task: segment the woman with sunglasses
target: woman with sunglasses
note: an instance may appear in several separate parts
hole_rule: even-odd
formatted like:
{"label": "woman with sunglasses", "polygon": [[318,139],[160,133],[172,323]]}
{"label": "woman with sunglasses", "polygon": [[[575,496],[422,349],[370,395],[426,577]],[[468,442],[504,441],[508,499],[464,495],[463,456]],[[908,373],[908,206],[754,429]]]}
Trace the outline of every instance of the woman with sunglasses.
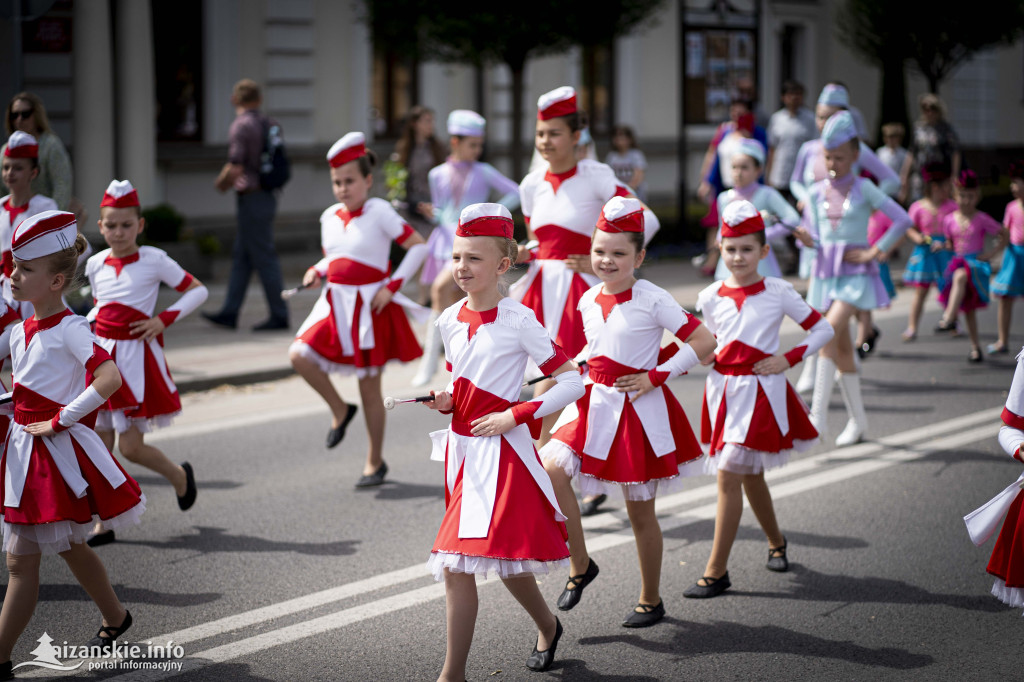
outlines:
{"label": "woman with sunglasses", "polygon": [[[31,186],[33,193],[55,199],[59,210],[67,210],[72,197],[72,168],[69,156],[60,138],[51,130],[45,108],[40,98],[33,93],[22,92],[15,95],[7,106],[5,120],[8,137],[18,130],[35,138],[38,143],[38,163],[39,173],[32,182]],[[4,153],[0,149],[0,157]]]}
{"label": "woman with sunglasses", "polygon": [[946,118],[945,106],[940,98],[932,93],[926,93],[919,98],[920,116],[914,124],[908,147],[909,153],[904,162],[901,173],[901,190],[897,198],[902,204],[922,198],[924,188],[921,179],[920,170],[930,163],[939,163],[950,169],[951,177],[958,178],[961,168],[961,153],[958,135]]}

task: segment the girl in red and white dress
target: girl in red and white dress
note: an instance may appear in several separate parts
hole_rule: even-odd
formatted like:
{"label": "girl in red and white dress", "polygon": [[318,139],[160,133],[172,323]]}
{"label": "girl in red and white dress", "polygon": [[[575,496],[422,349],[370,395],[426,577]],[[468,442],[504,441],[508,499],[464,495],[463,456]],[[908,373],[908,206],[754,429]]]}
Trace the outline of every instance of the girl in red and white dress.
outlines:
{"label": "girl in red and white dress", "polygon": [[[683,476],[702,473],[697,462],[703,453],[683,410],[664,382],[687,371],[715,349],[715,339],[700,321],[681,308],[668,292],[633,275],[644,259],[644,215],[641,203],[633,198],[615,197],[604,206],[591,247],[592,267],[603,282],[584,293],[579,304],[588,343],[580,358],[585,359],[589,375],[584,397],[563,412],[541,454],[565,515],[572,554],[569,580],[557,603],[560,610],[570,610],[579,602],[584,587],[598,574],[597,566],[588,555],[570,478],[577,477],[583,495],[622,494],[636,539],[642,583],[638,604],[622,624],[627,627],[647,627],[663,618],[665,611],[659,591],[663,541],[655,510],[655,495],[670,490]],[[659,364],[660,341],[666,328],[684,343],[683,348]]]}
{"label": "girl in red and white dress", "polygon": [[[1002,525],[987,567],[987,572],[995,577],[991,593],[1002,602],[1013,607],[1024,607],[1024,498],[1024,473],[997,496],[964,518],[972,541],[979,546],[986,542],[995,532],[1002,520]],[[1001,417],[1004,425],[999,431],[998,440],[1005,452],[1019,462],[1024,463],[1024,348],[1017,356],[1017,366]]]}
{"label": "girl in red and white dress", "polygon": [[[20,311],[21,305],[12,299],[10,287],[10,277],[14,267],[11,246],[15,229],[24,220],[43,211],[58,210],[54,199],[33,193],[31,183],[39,173],[37,139],[26,133],[16,130],[9,138],[2,160],[2,177],[4,185],[10,190],[10,194],[0,198],[0,261],[0,293],[10,308]],[[32,310],[26,310],[25,315],[32,315]]]}
{"label": "girl in red and white dress", "polygon": [[100,558],[83,542],[98,517],[109,529],[137,523],[146,506],[137,482],[125,473],[92,429],[88,416],[101,406],[121,385],[120,373],[106,352],[95,343],[87,321],[64,307],[62,291],[74,281],[78,255],[84,252],[86,241],[78,232],[74,214],[49,210],[24,221],[16,230],[13,242],[12,294],[20,301],[32,302],[36,314],[0,336],[0,356],[10,355],[14,374],[13,417],[0,463],[3,477],[2,500],[4,547],[10,579],[0,615],[0,674],[10,675],[12,648],[32,616],[38,596],[40,555],[59,553],[103,614],[103,625],[90,646],[107,646],[131,626],[132,618],[116,596]]}
{"label": "girl in red and white dress", "polygon": [[[565,85],[539,97],[535,140],[536,148],[547,163],[545,167],[527,175],[520,185],[521,208],[526,219],[529,239],[538,241],[532,250],[520,249],[519,262],[530,262],[528,272],[511,288],[510,295],[534,311],[538,320],[570,357],[575,357],[586,344],[582,318],[577,305],[583,293],[599,282],[590,265],[590,243],[602,206],[613,197],[630,195],[628,188],[618,182],[612,169],[605,164],[585,159],[577,161],[575,151],[582,127],[581,112],[577,109],[575,89]],[[546,442],[556,414],[545,420],[541,443]],[[550,380],[538,383],[534,395],[540,395],[551,386]]]}
{"label": "girl in red and white dress", "polygon": [[[357,377],[369,438],[368,455],[356,487],[370,487],[382,484],[388,469],[382,457],[385,416],[381,387],[381,373],[385,364],[395,359],[406,363],[423,355],[403,308],[411,312],[423,323],[430,312],[397,292],[417,271],[428,253],[424,241],[385,200],[369,197],[376,156],[366,148],[363,133],[350,132],[335,143],[327,154],[333,193],[338,202],[324,211],[320,218],[323,258],[306,272],[302,283],[309,288],[327,280],[320,296],[289,349],[292,366],[325,399],[333,414],[325,445],[330,449],[340,443],[358,407],[343,400],[332,384],[328,373],[354,373]],[[408,251],[396,271],[391,275],[389,257],[392,240]]]}
{"label": "girl in red and white dress", "polygon": [[[144,443],[144,434],[156,428],[168,426],[181,410],[181,401],[163,355],[163,332],[174,322],[197,309],[208,298],[207,288],[160,249],[137,245],[136,240],[145,228],[137,192],[128,180],[113,180],[108,187],[100,205],[99,230],[109,247],[88,259],[85,270],[95,303],[87,318],[93,323],[97,342],[117,364],[124,384],[99,411],[95,429],[112,453],[116,441],[123,457],[161,475],[174,486],[179,508],[184,511],[193,505],[196,495],[196,484],[190,463],[175,464],[160,450]],[[153,314],[161,283],[183,294],[176,302],[157,315]],[[114,531],[98,532],[89,541],[92,547],[114,541]]]}
{"label": "girl in red and white dress", "polygon": [[[496,573],[538,626],[538,638],[526,666],[539,672],[550,667],[563,629],[544,601],[533,574],[548,572],[550,563],[564,566],[567,555],[563,514],[533,444],[531,430],[543,416],[559,410],[583,396],[583,381],[565,353],[554,343],[530,310],[499,292],[500,279],[512,265],[517,254],[511,215],[503,205],[486,203],[471,205],[462,211],[453,247],[453,276],[467,297],[444,311],[436,323],[441,332],[453,381],[425,405],[453,416],[450,428],[430,434],[434,444],[432,459],[444,461],[446,510],[427,565],[437,580],[444,578],[447,598],[447,653],[440,680],[463,680],[477,613],[476,575]],[[554,378],[554,387],[533,401],[518,403],[522,380],[529,359]]]}
{"label": "girl in red and white dress", "polygon": [[[702,417],[701,441],[709,446],[709,470],[717,472],[719,493],[713,549],[702,578],[684,592],[684,597],[699,598],[715,597],[730,586],[727,563],[742,514],[744,492],[769,542],[768,569],[782,572],[788,568],[786,539],[779,528],[763,471],[786,464],[790,450],[809,447],[819,436],[809,419],[807,408],[787,380],[783,372],[822,348],[833,337],[833,330],[825,318],[807,304],[787,281],[758,274],[758,262],[768,255],[763,220],[755,207],[745,200],[731,203],[723,212],[722,255],[731,276],[706,288],[698,295],[698,309],[703,312],[705,323],[718,339],[718,348],[707,379]],[[783,354],[779,352],[779,330],[784,317],[790,317],[809,333],[803,343]]]}

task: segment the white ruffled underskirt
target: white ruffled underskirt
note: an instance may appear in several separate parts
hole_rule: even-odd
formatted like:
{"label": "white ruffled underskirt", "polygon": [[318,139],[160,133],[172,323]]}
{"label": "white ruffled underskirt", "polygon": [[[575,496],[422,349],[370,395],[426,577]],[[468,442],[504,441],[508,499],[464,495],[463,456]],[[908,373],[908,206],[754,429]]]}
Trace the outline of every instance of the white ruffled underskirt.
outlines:
{"label": "white ruffled underskirt", "polygon": [[738,444],[727,443],[721,452],[705,460],[704,474],[715,475],[721,470],[740,475],[756,475],[766,471],[783,467],[787,464],[793,451],[801,452],[811,448],[817,443],[818,439],[812,440],[796,440],[792,449],[781,451],[777,453],[754,450]]}
{"label": "white ruffled underskirt", "polygon": [[566,569],[569,565],[569,558],[549,562],[525,559],[519,560],[502,559],[490,557],[473,556],[444,552],[432,552],[426,564],[427,568],[438,582],[443,581],[445,568],[451,572],[472,574],[486,579],[491,572],[501,579],[527,575],[544,575],[555,569]]}
{"label": "white ruffled underskirt", "polygon": [[563,442],[553,439],[540,449],[539,455],[544,463],[550,462],[562,469],[571,479],[575,479],[581,495],[586,498],[603,494],[616,499],[624,499],[634,501],[643,501],[654,499],[659,493],[663,495],[681,491],[685,486],[685,478],[704,474],[704,457],[686,463],[678,467],[679,474],[671,477],[640,482],[627,482],[609,481],[586,474],[580,474],[581,458],[575,451]]}
{"label": "white ruffled underskirt", "polygon": [[998,578],[994,581],[991,594],[1008,606],[1019,608],[1024,606],[1024,588],[1011,587],[1007,587],[1004,580]]}
{"label": "white ruffled underskirt", "polygon": [[149,433],[156,429],[170,426],[175,418],[181,414],[181,410],[171,413],[150,418],[132,418],[126,417],[123,410],[115,410],[111,411],[101,410],[97,415],[95,431],[114,431],[120,434],[125,432],[134,427],[141,433]]}
{"label": "white ruffled underskirt", "polygon": [[[99,517],[95,515],[91,521],[83,524],[65,520],[49,523],[32,525],[14,524],[3,521],[3,551],[13,554],[56,554],[69,550],[72,543],[80,544],[87,539]],[[113,530],[139,524],[146,507],[146,499],[143,493],[138,504],[119,515],[102,521],[104,530]]]}
{"label": "white ruffled underskirt", "polygon": [[326,359],[306,343],[300,340],[296,340],[289,346],[289,354],[294,352],[316,364],[324,372],[330,374],[339,374],[349,376],[354,375],[359,379],[379,375],[383,368],[379,366],[367,367],[357,367],[353,365],[332,362]]}

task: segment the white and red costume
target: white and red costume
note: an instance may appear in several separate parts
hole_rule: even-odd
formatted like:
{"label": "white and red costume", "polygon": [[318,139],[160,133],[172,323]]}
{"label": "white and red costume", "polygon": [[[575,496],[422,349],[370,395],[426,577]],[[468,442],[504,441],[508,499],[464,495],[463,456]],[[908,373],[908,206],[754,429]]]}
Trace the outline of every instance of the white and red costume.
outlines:
{"label": "white and red costume", "polygon": [[[989,502],[964,518],[972,541],[979,546],[988,540],[1002,521],[1002,526],[987,567],[987,572],[995,577],[991,593],[1005,604],[1015,607],[1024,607],[1024,495],[1022,489],[1024,478],[1024,474]],[[1019,462],[1024,463],[1024,454],[1021,449],[1024,444],[1024,348],[1016,358],[1017,366],[1001,418],[1004,424],[999,432],[998,439],[1005,452]]]}
{"label": "white and red costume", "polygon": [[[527,175],[520,185],[521,210],[538,243],[527,273],[510,289],[510,295],[532,309],[549,334],[571,357],[582,351],[586,341],[577,305],[583,293],[599,282],[595,276],[576,272],[566,267],[565,260],[570,255],[589,254],[592,235],[603,205],[614,196],[626,196],[631,192],[617,180],[613,170],[604,163],[583,159],[571,170],[557,174],[542,168]],[[544,120],[576,113],[575,91],[564,86],[540,97],[538,118]]]}
{"label": "white and red costume", "polygon": [[[529,359],[536,363],[546,375],[570,361],[537,321],[532,311],[509,298],[502,298],[494,309],[473,312],[466,298],[445,310],[435,323],[441,332],[452,380],[447,390],[452,395],[453,413],[450,428],[430,433],[433,442],[432,459],[446,462],[445,492],[446,510],[427,566],[440,581],[444,570],[485,575],[492,570],[503,578],[526,573],[547,573],[552,564],[564,566],[569,555],[562,515],[551,483],[535,449],[528,421],[537,426],[537,418],[550,414],[579,398],[584,390],[578,373],[566,371],[556,377],[557,385],[534,401],[518,403],[522,381]],[[473,436],[470,425],[475,419],[511,408],[518,425],[500,436]],[[488,207],[507,220],[507,235],[511,238],[512,220],[506,208],[496,204],[479,204],[465,208],[463,217],[478,207]],[[462,220],[457,236],[466,236]],[[476,231],[472,236],[494,233]]]}
{"label": "white and red costume", "polygon": [[[354,373],[360,378],[378,374],[386,363],[392,360],[407,362],[422,356],[422,350],[410,325],[405,311],[409,311],[422,323],[429,315],[429,311],[398,292],[405,278],[396,274],[392,278],[389,258],[392,240],[401,245],[416,233],[387,202],[378,198],[368,198],[359,210],[351,211],[342,203],[331,205],[320,217],[323,258],[312,267],[325,282],[320,297],[299,330],[291,348],[317,364],[323,372]],[[327,157],[333,168],[356,159],[366,153],[361,133],[350,133],[334,144]],[[383,286],[396,293],[380,313],[371,312],[371,301]],[[411,248],[399,268],[416,270],[405,266],[415,259]],[[422,247],[419,262],[426,254],[426,247]]]}
{"label": "white and red costume", "polygon": [[[35,547],[19,544],[19,540],[35,543],[43,553],[57,553],[70,549],[70,542],[83,543],[97,517],[108,530],[137,523],[145,508],[145,499],[136,481],[126,474],[82,415],[100,405],[102,398],[86,383],[87,375],[111,357],[95,343],[88,321],[66,309],[39,321],[31,317],[0,335],[0,358],[10,354],[14,379],[13,416],[0,464],[3,478],[2,499],[4,550],[18,554],[35,552]],[[14,242],[15,257],[27,260],[54,252],[73,241],[77,230],[72,213],[49,212],[39,215],[45,220],[25,222],[16,234]],[[41,421],[51,421],[57,434],[46,438],[29,435],[24,426]],[[48,218],[67,219],[57,230],[33,234],[32,227],[47,229]],[[46,241],[60,238],[60,247],[46,251]],[[19,253],[19,238],[25,235],[26,253]]]}
{"label": "white and red costume", "polygon": [[[85,273],[89,280],[95,303],[87,318],[96,323],[94,329],[98,344],[108,352],[117,365],[123,379],[122,387],[113,395],[98,415],[97,428],[122,433],[134,426],[144,433],[155,427],[167,426],[181,412],[181,401],[164,357],[162,335],[145,342],[131,332],[130,323],[151,319],[153,315],[161,283],[184,293],[195,279],[163,251],[154,247],[142,246],[132,255],[122,258],[112,257],[110,248],[98,252],[87,261]],[[170,309],[158,315],[167,327],[179,317],[180,312]]]}

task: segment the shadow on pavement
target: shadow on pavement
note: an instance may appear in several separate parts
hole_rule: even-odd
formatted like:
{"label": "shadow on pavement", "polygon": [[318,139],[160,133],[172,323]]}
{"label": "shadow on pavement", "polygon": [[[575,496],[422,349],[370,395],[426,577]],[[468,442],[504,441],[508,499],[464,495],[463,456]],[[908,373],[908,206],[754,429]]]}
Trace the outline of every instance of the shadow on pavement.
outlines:
{"label": "shadow on pavement", "polygon": [[444,499],[444,485],[426,485],[400,482],[388,479],[384,485],[376,489],[375,499],[386,500],[400,500],[421,498]]}
{"label": "shadow on pavement", "polygon": [[[833,550],[862,549],[869,547],[869,543],[862,538],[850,536],[840,536],[801,532],[786,529],[785,533],[790,550],[798,552],[805,547],[809,547]],[[692,543],[710,541],[714,532],[714,520],[708,519],[663,531],[665,538],[688,540]],[[741,525],[736,536],[737,542],[748,541],[763,544],[766,553],[768,545],[763,532],[757,526]]]}
{"label": "shadow on pavement", "polygon": [[128,540],[118,539],[118,544],[147,546],[159,549],[184,549],[202,553],[223,552],[293,552],[301,554],[317,556],[342,556],[354,554],[359,540],[345,540],[323,543],[306,543],[290,541],[279,541],[248,535],[231,535],[222,528],[196,526],[199,535],[181,535],[166,541]]}
{"label": "shadow on pavement", "polygon": [[[196,482],[198,490],[230,490],[242,487],[244,483],[238,481],[224,480],[206,480],[197,478]],[[132,476],[141,486],[158,486],[171,487],[171,484],[164,477],[157,475],[146,475],[142,476]]]}
{"label": "shadow on pavement", "polygon": [[[114,589],[119,598],[129,605],[139,603],[164,606],[186,607],[209,603],[219,600],[223,595],[219,593],[180,593],[160,592],[148,589],[118,584],[114,584]],[[92,600],[78,583],[72,584],[40,584],[38,599],[43,602],[60,601],[86,602]],[[6,584],[0,588],[0,596],[6,595]]]}
{"label": "shadow on pavement", "polygon": [[570,681],[578,680],[589,682],[658,682],[659,678],[643,675],[603,675],[588,667],[585,661],[573,658],[567,659],[555,659],[550,671],[560,673],[559,680]]}

